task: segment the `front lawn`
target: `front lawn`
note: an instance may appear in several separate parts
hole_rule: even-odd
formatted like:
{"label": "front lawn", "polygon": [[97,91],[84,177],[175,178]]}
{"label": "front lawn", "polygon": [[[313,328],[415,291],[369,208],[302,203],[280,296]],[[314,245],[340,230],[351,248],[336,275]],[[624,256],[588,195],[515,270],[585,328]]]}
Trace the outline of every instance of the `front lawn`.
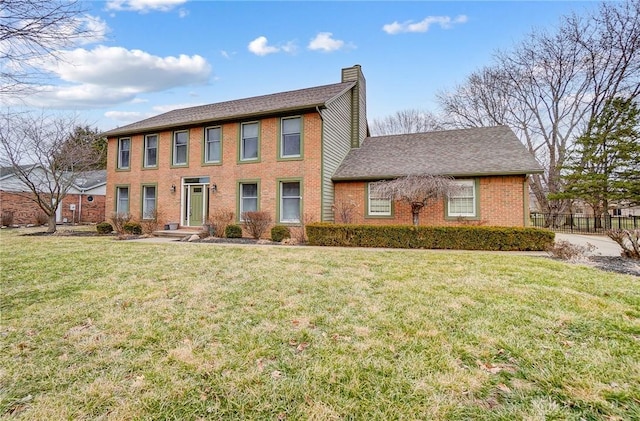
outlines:
{"label": "front lawn", "polygon": [[21,419],[268,419],[277,420],[320,419],[425,419],[434,420],[501,419],[640,420],[640,279],[537,257],[509,254],[412,250],[339,249],[118,241],[110,237],[25,237],[17,231],[1,231],[0,236],[1,291],[0,416]]}

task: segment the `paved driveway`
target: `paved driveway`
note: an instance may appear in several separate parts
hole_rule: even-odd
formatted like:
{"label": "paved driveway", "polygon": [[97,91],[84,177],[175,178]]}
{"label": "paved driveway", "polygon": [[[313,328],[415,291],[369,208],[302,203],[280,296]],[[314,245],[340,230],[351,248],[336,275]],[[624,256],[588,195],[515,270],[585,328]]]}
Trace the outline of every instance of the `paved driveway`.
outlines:
{"label": "paved driveway", "polygon": [[567,241],[573,244],[582,246],[586,246],[591,243],[596,249],[586,254],[596,256],[620,256],[622,251],[621,247],[607,236],[593,235],[585,235],[561,233],[556,233],[556,241]]}

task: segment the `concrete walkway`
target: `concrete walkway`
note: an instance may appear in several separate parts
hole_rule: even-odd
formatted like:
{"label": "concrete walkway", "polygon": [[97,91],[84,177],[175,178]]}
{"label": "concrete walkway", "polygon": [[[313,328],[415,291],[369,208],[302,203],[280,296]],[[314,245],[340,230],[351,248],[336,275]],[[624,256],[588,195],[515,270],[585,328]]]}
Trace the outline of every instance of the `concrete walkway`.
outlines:
{"label": "concrete walkway", "polygon": [[595,235],[585,235],[561,233],[556,233],[556,242],[561,241],[567,241],[573,244],[586,247],[590,244],[596,248],[593,251],[585,253],[588,255],[597,256],[620,256],[622,252],[621,247],[607,236]]}

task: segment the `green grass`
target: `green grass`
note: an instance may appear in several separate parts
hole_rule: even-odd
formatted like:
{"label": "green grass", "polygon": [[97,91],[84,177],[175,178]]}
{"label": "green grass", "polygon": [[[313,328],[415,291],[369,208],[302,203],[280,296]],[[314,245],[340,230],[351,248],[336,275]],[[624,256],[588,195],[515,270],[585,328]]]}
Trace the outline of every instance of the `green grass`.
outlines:
{"label": "green grass", "polygon": [[1,292],[0,417],[22,419],[296,419],[367,419],[623,420],[640,418],[640,283],[637,277],[618,275],[538,257],[480,252],[446,252],[415,250],[336,249],[172,243],[168,245],[115,240],[111,237],[27,237],[3,230],[0,234]]}

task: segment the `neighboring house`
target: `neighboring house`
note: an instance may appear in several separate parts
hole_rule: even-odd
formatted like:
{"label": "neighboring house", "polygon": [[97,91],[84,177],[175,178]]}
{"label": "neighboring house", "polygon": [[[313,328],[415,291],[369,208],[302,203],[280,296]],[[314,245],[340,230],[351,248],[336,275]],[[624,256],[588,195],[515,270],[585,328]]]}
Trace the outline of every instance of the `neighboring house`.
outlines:
{"label": "neighboring house", "polygon": [[[56,222],[61,223],[98,223],[104,221],[105,217],[104,211],[105,207],[106,177],[106,170],[86,171],[79,175],[56,210]],[[14,225],[36,224],[41,218],[42,211],[33,199],[34,195],[31,191],[16,175],[12,167],[2,167],[0,171],[0,214],[11,213]],[[36,168],[42,175],[41,179],[46,180],[44,168]]]}
{"label": "neighboring house", "polygon": [[340,83],[171,111],[163,114],[106,132],[108,147],[106,216],[127,212],[137,219],[146,219],[158,215],[161,223],[178,222],[180,226],[199,227],[218,211],[233,211],[238,222],[243,211],[267,211],[277,224],[297,225],[305,221],[337,221],[338,202],[349,200],[360,213],[355,223],[411,223],[403,206],[368,196],[368,182],[400,176],[411,172],[445,174],[460,177],[460,183],[467,187],[458,197],[449,199],[448,204],[435,204],[430,212],[438,212],[437,216],[420,218],[423,224],[465,223],[469,220],[486,222],[491,225],[521,226],[527,224],[526,175],[543,171],[507,127],[499,127],[399,136],[369,137],[366,113],[366,84],[360,65],[343,69]]}

